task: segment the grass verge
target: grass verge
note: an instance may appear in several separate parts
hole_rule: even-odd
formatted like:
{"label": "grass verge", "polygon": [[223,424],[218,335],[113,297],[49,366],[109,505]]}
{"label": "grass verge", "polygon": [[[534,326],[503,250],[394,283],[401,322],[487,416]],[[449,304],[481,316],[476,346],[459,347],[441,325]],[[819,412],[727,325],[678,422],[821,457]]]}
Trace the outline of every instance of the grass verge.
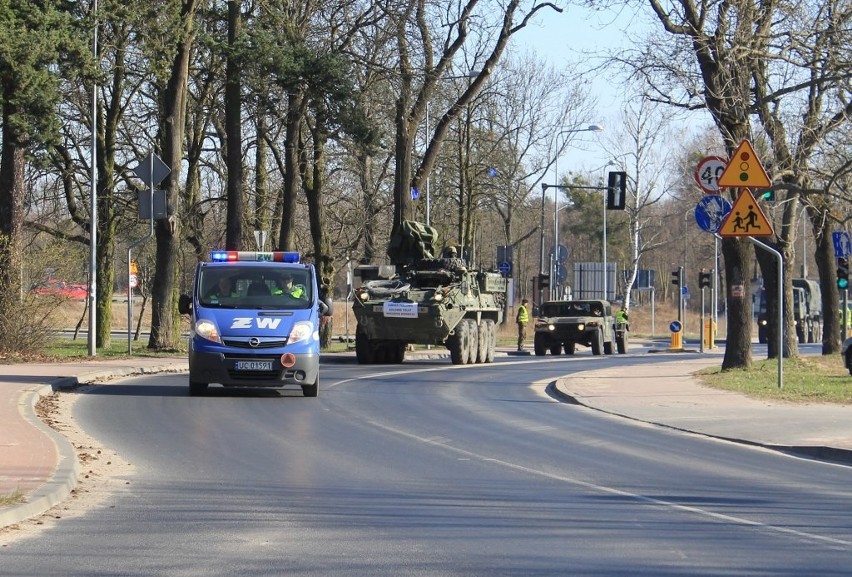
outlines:
{"label": "grass verge", "polygon": [[740,369],[725,371],[715,367],[701,371],[697,375],[704,384],[710,387],[742,393],[753,398],[801,403],[821,403],[852,404],[852,380],[839,355],[801,357],[783,360],[783,387],[778,389],[778,361],[774,359],[757,361],[748,369]]}
{"label": "grass verge", "polygon": [[14,493],[7,495],[0,495],[0,507],[7,506],[20,503],[24,501],[24,495],[20,490],[16,490]]}

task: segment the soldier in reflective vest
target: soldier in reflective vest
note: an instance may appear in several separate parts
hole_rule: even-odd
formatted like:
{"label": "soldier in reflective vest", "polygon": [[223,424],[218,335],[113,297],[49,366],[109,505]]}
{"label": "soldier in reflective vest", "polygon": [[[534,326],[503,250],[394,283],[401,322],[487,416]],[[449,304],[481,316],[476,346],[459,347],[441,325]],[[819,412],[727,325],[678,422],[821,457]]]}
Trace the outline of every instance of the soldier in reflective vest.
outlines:
{"label": "soldier in reflective vest", "polygon": [[521,304],[518,309],[516,317],[516,322],[518,326],[518,333],[517,350],[521,351],[525,350],[526,328],[529,321],[528,303],[528,299],[522,299]]}

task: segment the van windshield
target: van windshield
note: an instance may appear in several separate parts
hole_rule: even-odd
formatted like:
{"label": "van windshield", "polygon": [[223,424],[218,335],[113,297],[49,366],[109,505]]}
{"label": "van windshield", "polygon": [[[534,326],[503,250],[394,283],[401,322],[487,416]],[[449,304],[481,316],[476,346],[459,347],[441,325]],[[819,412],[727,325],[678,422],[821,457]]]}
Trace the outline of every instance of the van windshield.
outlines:
{"label": "van windshield", "polygon": [[207,307],[267,309],[280,310],[309,308],[312,298],[312,285],[307,271],[280,267],[263,268],[254,266],[229,265],[228,266],[204,268],[198,281],[200,305]]}

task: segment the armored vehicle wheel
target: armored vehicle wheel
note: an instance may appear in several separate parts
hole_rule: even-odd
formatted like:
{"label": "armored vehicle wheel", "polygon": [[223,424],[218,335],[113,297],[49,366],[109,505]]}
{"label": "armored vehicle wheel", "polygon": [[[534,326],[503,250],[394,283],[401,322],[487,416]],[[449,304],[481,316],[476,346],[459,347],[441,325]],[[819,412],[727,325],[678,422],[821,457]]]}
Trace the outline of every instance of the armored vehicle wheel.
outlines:
{"label": "armored vehicle wheel", "polygon": [[613,354],[613,344],[610,340],[609,342],[604,342],[603,346],[604,350],[604,352],[607,356]]}
{"label": "armored vehicle wheel", "polygon": [[485,320],[483,318],[477,326],[478,332],[478,345],[475,363],[485,363],[490,343],[490,338]]}
{"label": "armored vehicle wheel", "polygon": [[189,381],[189,394],[192,396],[198,396],[203,395],[206,391],[208,387],[208,383],[199,382],[195,381]]}
{"label": "armored vehicle wheel", "polygon": [[591,346],[593,355],[600,356],[603,352],[603,345],[604,347],[603,339],[603,333],[598,329],[592,339]]}
{"label": "armored vehicle wheel", "polygon": [[547,346],[547,340],[545,335],[540,333],[536,333],[534,339],[534,352],[536,356],[544,356],[548,347]]}
{"label": "armored vehicle wheel", "polygon": [[395,364],[400,364],[404,361],[405,357],[405,353],[407,348],[407,343],[401,342],[402,343],[397,343],[395,351],[394,360]]}
{"label": "armored vehicle wheel", "polygon": [[562,350],[562,346],[561,342],[550,343],[550,351],[552,355],[560,355]]}
{"label": "armored vehicle wheel", "polygon": [[304,384],[301,386],[304,397],[317,397],[319,390],[319,375],[316,380],[313,384],[308,385]]}
{"label": "armored vehicle wheel", "polygon": [[475,321],[471,319],[464,319],[468,326],[468,342],[466,364],[473,364],[477,362],[478,346],[478,328]]}
{"label": "armored vehicle wheel", "polygon": [[452,364],[466,364],[466,353],[468,342],[467,332],[468,326],[464,318],[456,327],[453,334],[447,340],[447,346],[449,350]]}
{"label": "armored vehicle wheel", "polygon": [[375,361],[375,352],[373,347],[369,340],[360,328],[356,329],[355,342],[356,358],[359,364],[373,364]]}
{"label": "armored vehicle wheel", "polygon": [[492,363],[494,359],[496,346],[496,326],[493,320],[488,319],[484,321],[486,326],[487,340],[488,342],[485,363]]}
{"label": "armored vehicle wheel", "polygon": [[565,349],[565,353],[569,355],[574,355],[575,351],[576,344],[573,341],[565,343],[564,347]]}
{"label": "armored vehicle wheel", "polygon": [[628,335],[625,330],[622,337],[617,337],[616,340],[617,350],[619,354],[626,354],[628,350]]}

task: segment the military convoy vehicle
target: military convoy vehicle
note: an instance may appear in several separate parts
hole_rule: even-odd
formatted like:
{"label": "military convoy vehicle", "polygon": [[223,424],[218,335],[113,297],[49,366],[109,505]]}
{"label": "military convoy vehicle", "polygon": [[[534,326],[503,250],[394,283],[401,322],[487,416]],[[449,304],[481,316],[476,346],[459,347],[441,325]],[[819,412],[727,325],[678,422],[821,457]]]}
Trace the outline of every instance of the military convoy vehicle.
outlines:
{"label": "military convoy vehicle", "polygon": [[[798,343],[817,343],[822,342],[822,305],[821,288],[818,281],[801,278],[795,278],[791,280],[793,297],[793,319]],[[767,313],[767,298],[766,291],[762,288],[759,295],[757,319],[758,329],[758,342],[767,344],[769,336],[769,325],[776,319],[770,319]]]}
{"label": "military convoy vehicle", "polygon": [[591,348],[594,355],[612,354],[614,343],[620,355],[626,353],[628,345],[628,334],[626,324],[616,328],[616,320],[612,314],[610,302],[602,300],[575,300],[571,301],[549,301],[541,304],[535,321],[534,338],[534,354],[542,357],[548,350],[553,355],[560,355],[564,349],[566,354],[573,355],[578,344]]}
{"label": "military convoy vehicle", "polygon": [[503,321],[506,302],[507,281],[500,273],[469,270],[466,262],[447,249],[442,257],[435,257],[436,229],[415,221],[403,221],[399,232],[392,238],[388,252],[393,264],[382,266],[360,266],[355,271],[361,283],[354,291],[353,311],[357,322],[355,340],[356,358],[360,364],[387,363],[401,363],[410,344],[442,346],[448,348],[452,364],[490,363],[494,358],[497,326]]}

